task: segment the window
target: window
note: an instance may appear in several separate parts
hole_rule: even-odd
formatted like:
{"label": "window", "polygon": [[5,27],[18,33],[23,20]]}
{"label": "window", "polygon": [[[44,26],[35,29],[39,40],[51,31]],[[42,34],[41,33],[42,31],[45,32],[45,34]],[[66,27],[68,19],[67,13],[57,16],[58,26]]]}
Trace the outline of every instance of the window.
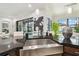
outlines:
{"label": "window", "polygon": [[66,26],[67,25],[72,28],[76,27],[77,23],[77,17],[70,17],[72,18],[60,19],[59,18],[58,22],[60,25],[60,30],[59,28],[60,32],[64,31],[62,30],[63,26]]}
{"label": "window", "polygon": [[[71,27],[75,27],[77,23],[77,18],[75,17],[71,17],[73,18],[61,19],[59,19],[58,22],[60,25],[60,26],[64,26],[68,24],[70,28]],[[68,23],[67,24],[67,19],[68,19]]]}
{"label": "window", "polygon": [[59,18],[58,23],[62,26],[66,25],[66,20],[64,19],[60,19]]}
{"label": "window", "polygon": [[77,23],[77,18],[69,18],[68,25],[69,23],[69,27],[75,27]]}

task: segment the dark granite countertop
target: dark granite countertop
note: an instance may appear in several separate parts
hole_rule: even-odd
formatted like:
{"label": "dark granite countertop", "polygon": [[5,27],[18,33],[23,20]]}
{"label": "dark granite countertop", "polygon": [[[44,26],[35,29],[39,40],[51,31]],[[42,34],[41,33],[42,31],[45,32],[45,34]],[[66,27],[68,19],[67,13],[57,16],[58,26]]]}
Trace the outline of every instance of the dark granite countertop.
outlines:
{"label": "dark granite countertop", "polygon": [[17,48],[23,47],[23,43],[15,43],[11,42],[13,43],[7,44],[0,45],[0,53],[3,53],[4,52],[12,49]]}
{"label": "dark granite countertop", "polygon": [[70,40],[71,42],[68,41],[64,42],[62,41],[64,41],[64,37],[62,36],[63,37],[59,37],[59,39],[54,39],[52,40],[60,44],[73,47],[78,48],[79,48],[79,40],[78,36],[74,37],[71,37]]}
{"label": "dark granite countertop", "polygon": [[[24,44],[25,43],[17,42],[16,43],[11,41],[10,43],[6,43],[5,40],[8,40],[6,39],[2,41],[4,41],[3,43],[0,43],[0,55],[4,55],[8,53],[10,51],[14,49],[19,49],[23,48]],[[13,39],[14,38],[10,38],[8,39]]]}
{"label": "dark granite countertop", "polygon": [[10,51],[14,49],[20,49],[25,45],[22,43],[12,43],[8,44],[4,45],[6,44],[2,45],[0,45],[0,55],[4,55],[8,53]]}

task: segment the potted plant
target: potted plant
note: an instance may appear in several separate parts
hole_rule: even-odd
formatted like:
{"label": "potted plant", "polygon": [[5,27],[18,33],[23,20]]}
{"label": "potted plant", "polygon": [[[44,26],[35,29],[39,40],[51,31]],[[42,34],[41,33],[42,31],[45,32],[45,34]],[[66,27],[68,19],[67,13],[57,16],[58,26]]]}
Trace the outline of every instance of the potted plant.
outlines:
{"label": "potted plant", "polygon": [[52,22],[51,28],[54,34],[54,39],[57,39],[58,37],[59,27],[59,23],[55,22]]}
{"label": "potted plant", "polygon": [[79,26],[75,27],[75,32],[78,33],[79,33],[79,27],[77,27]]}

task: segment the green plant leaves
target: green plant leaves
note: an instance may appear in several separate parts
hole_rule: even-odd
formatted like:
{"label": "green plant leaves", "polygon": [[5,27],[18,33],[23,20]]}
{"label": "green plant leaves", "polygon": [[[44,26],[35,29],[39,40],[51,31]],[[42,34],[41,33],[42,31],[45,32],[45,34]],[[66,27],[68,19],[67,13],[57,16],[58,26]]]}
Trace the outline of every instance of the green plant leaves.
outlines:
{"label": "green plant leaves", "polygon": [[78,34],[79,32],[79,27],[76,27],[75,29]]}
{"label": "green plant leaves", "polygon": [[52,24],[51,28],[55,35],[56,33],[57,35],[57,33],[59,30],[59,24],[56,22],[52,22]]}

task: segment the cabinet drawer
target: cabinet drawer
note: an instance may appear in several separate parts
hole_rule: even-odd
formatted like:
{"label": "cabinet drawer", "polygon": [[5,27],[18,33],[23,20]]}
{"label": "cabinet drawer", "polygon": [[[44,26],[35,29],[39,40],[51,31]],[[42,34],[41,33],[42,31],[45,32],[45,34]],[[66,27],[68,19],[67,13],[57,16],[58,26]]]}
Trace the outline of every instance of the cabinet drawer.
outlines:
{"label": "cabinet drawer", "polygon": [[67,53],[75,55],[79,55],[79,48],[74,48],[65,46],[64,49],[64,53]]}

